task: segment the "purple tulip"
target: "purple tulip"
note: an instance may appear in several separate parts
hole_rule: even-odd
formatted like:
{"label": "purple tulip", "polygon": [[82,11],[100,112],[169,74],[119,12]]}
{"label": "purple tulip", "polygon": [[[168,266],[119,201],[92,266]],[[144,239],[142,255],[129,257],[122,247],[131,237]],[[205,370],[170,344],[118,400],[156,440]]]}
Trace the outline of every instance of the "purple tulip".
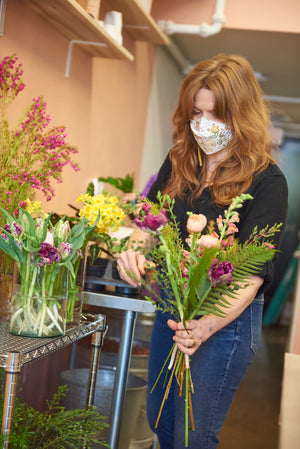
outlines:
{"label": "purple tulip", "polygon": [[50,244],[45,242],[43,242],[38,252],[38,255],[42,258],[39,262],[39,266],[47,265],[51,264],[55,262],[60,262],[61,258],[58,252],[57,248],[56,248]]}
{"label": "purple tulip", "polygon": [[13,236],[18,240],[20,239],[20,238],[23,234],[23,229],[17,222],[13,222],[11,226],[11,231]]}
{"label": "purple tulip", "polygon": [[67,258],[72,252],[72,246],[71,244],[66,242],[61,242],[58,248],[58,251],[61,256],[61,257],[63,260]]}
{"label": "purple tulip", "polygon": [[231,262],[225,261],[219,263],[216,259],[211,266],[208,271],[208,278],[211,285],[213,287],[217,285],[228,284],[233,281],[232,280],[232,274],[234,270],[234,266]]}
{"label": "purple tulip", "polygon": [[6,223],[4,226],[4,230],[9,233],[11,233],[10,229],[9,224]]}

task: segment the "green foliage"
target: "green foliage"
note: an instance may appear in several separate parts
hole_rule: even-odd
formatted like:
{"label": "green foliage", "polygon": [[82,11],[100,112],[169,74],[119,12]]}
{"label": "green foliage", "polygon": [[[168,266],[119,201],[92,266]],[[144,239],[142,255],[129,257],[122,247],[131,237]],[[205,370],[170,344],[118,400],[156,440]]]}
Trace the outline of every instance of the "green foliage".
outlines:
{"label": "green foliage", "polygon": [[[134,184],[134,174],[131,175],[127,174],[125,178],[117,177],[100,177],[98,178],[98,182],[104,182],[109,184],[120,190],[125,193],[129,193],[133,192]],[[92,182],[88,185],[86,193],[93,196],[94,194],[94,186]]]}
{"label": "green foliage", "polygon": [[[18,398],[16,401],[14,415],[13,428],[9,436],[10,449],[65,449],[78,448],[84,445],[88,449],[92,448],[92,444],[97,443],[104,447],[109,448],[107,444],[96,439],[94,433],[109,426],[104,421],[104,417],[98,414],[95,407],[85,410],[81,409],[67,410],[60,405],[61,401],[67,390],[67,386],[60,386],[50,401],[47,401],[47,408],[45,412],[40,412],[22,402]],[[2,423],[3,403],[3,393],[0,394],[0,417]],[[5,436],[0,434],[0,446],[4,447]]]}

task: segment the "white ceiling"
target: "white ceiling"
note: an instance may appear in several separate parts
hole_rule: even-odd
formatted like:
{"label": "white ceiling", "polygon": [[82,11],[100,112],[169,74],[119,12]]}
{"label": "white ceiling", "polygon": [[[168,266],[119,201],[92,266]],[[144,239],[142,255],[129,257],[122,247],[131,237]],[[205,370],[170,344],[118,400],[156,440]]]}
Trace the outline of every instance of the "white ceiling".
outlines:
{"label": "white ceiling", "polygon": [[[219,33],[209,37],[202,37],[198,35],[182,34],[174,34],[169,36],[188,63],[192,65],[202,60],[207,59],[221,52],[241,54],[247,58],[256,72],[260,72],[266,76],[266,80],[261,85],[266,95],[271,101],[272,116],[274,126],[282,127],[287,135],[294,137],[300,137],[300,34],[230,29],[226,28]],[[280,97],[280,101],[274,101],[274,97]]]}

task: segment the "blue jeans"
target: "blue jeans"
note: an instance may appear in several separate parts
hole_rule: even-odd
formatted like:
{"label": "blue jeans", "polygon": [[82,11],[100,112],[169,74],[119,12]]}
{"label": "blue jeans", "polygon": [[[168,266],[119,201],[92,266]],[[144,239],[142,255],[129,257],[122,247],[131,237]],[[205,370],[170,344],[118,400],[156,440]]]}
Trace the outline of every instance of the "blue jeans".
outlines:
{"label": "blue jeans", "polygon": [[[191,373],[194,386],[194,393],[192,397],[193,413],[195,425],[195,431],[189,430],[189,449],[215,449],[219,442],[218,436],[230,407],[235,393],[238,388],[258,346],[261,333],[263,305],[263,297],[254,300],[237,319],[213,335],[204,343],[200,347],[191,358]],[[148,383],[147,413],[150,426],[154,433],[158,435],[161,449],[184,449],[185,445],[184,436],[184,412],[185,408],[184,397],[178,397],[178,385],[174,378],[168,398],[165,403],[157,428],[154,428],[164,392],[163,384],[165,371],[151,394],[150,390],[154,384],[173,343],[172,337],[174,333],[167,325],[167,320],[172,317],[167,313],[158,312],[153,329],[150,349]]]}

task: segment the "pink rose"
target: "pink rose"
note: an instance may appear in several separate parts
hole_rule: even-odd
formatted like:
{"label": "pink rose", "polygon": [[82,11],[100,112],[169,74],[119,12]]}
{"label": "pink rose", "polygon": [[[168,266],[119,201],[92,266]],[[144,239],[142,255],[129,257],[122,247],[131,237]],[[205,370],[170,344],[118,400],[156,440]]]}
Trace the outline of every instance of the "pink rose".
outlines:
{"label": "pink rose", "polygon": [[207,219],[205,215],[201,214],[194,214],[190,216],[189,217],[187,221],[187,229],[189,233],[200,233],[204,229],[207,224]]}
{"label": "pink rose", "polygon": [[206,248],[210,248],[218,246],[219,242],[218,238],[215,237],[211,235],[205,235],[201,236],[197,243],[198,243],[199,246]]}

